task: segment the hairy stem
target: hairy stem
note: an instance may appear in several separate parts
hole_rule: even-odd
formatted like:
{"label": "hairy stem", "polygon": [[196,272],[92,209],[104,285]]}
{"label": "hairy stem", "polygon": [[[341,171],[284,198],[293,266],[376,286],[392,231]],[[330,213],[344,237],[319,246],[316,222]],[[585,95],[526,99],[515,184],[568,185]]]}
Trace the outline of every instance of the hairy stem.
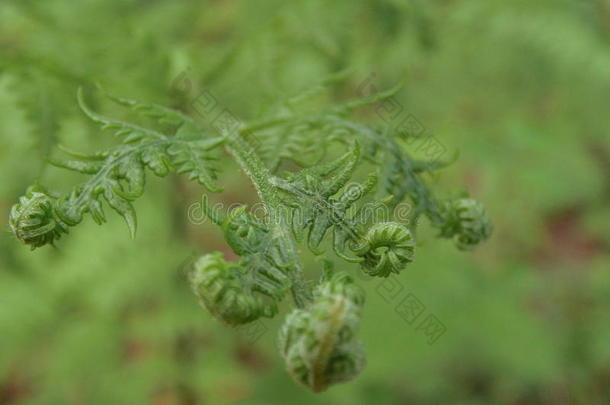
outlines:
{"label": "hairy stem", "polygon": [[311,293],[305,284],[302,265],[297,250],[296,243],[292,234],[289,230],[289,220],[285,217],[286,211],[281,209],[281,203],[276,189],[270,181],[271,174],[248,141],[240,133],[235,133],[228,136],[227,149],[234,157],[243,171],[250,179],[255,187],[260,198],[266,207],[267,215],[273,237],[277,239],[291,262],[291,292],[297,308],[304,308],[306,304],[311,298]]}

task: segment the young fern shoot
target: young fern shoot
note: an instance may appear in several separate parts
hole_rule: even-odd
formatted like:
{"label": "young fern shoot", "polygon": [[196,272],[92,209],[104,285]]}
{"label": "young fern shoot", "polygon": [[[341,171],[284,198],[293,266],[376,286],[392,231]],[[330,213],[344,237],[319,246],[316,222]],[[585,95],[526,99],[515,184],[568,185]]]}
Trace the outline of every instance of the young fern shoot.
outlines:
{"label": "young fern shoot", "polygon": [[[104,205],[108,205],[125,219],[132,237],[137,230],[136,211],[131,203],[144,193],[146,172],[162,177],[173,170],[200,184],[210,193],[221,191],[216,183],[222,151],[227,151],[254,186],[265,209],[265,219],[254,215],[244,206],[225,215],[208,206],[203,208],[213,224],[222,230],[227,243],[240,260],[229,263],[220,252],[209,252],[196,260],[189,274],[190,284],[201,303],[215,318],[228,325],[241,325],[278,314],[278,303],[290,295],[296,308],[288,315],[280,333],[280,350],[292,378],[317,392],[355,377],[365,365],[365,353],[355,335],[361,320],[364,292],[347,273],[328,271],[314,289],[307,284],[298,248],[302,241],[314,255],[324,255],[323,248],[326,238],[339,260],[357,264],[369,276],[384,277],[399,273],[413,261],[416,247],[415,230],[419,217],[423,215],[439,230],[439,237],[452,239],[460,250],[470,249],[490,236],[492,228],[484,206],[465,195],[456,199],[437,199],[424,181],[423,174],[441,168],[443,164],[415,160],[407,154],[398,134],[351,121],[352,110],[381,101],[399,91],[397,87],[386,92],[315,111],[301,112],[297,106],[311,94],[293,97],[266,116],[231,132],[211,133],[187,115],[162,106],[109,96],[113,101],[159,123],[163,130],[149,128],[103,116],[87,107],[81,90],[78,94],[78,102],[83,112],[102,129],[112,131],[122,142],[116,146],[93,154],[82,154],[60,147],[66,158],[49,160],[53,165],[88,175],[88,179],[64,194],[49,191],[40,185],[32,185],[10,210],[9,225],[16,238],[33,249],[54,243],[88,215],[100,225],[105,221]],[[370,215],[368,199],[377,207],[393,208],[407,199],[413,206],[413,216],[408,223]],[[361,183],[352,180],[364,166],[372,173]],[[300,169],[285,173],[279,169],[287,160]],[[334,159],[325,158],[339,145],[345,152]]]}

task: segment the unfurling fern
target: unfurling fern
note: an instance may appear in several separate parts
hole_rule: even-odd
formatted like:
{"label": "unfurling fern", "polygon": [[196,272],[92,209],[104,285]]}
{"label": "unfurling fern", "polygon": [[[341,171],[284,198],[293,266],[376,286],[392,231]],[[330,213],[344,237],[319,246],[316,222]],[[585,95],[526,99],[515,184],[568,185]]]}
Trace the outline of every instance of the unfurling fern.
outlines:
{"label": "unfurling fern", "polygon": [[[337,160],[321,166],[310,168],[288,176],[288,181],[274,179],[274,184],[298,201],[308,200],[310,204],[295,204],[293,215],[293,223],[295,234],[299,235],[302,229],[309,228],[308,245],[312,253],[321,254],[319,247],[329,229],[333,228],[333,239],[334,249],[337,255],[351,262],[360,262],[364,271],[370,275],[386,277],[392,273],[399,273],[413,258],[415,243],[413,236],[406,226],[393,222],[385,222],[374,224],[364,236],[362,232],[364,215],[362,208],[349,215],[348,210],[375,187],[377,180],[377,174],[372,174],[364,184],[354,184],[344,187],[350,179],[359,160],[360,150],[357,143],[353,150]],[[348,246],[357,256],[350,256],[347,252]]]}
{"label": "unfurling fern", "polygon": [[189,275],[191,285],[196,295],[200,298],[201,302],[210,313],[220,320],[230,325],[238,325],[254,321],[262,316],[271,317],[277,313],[277,308],[274,303],[270,305],[265,303],[260,296],[254,295],[252,290],[244,286],[242,271],[239,267],[225,261],[220,252],[201,256],[195,263]]}
{"label": "unfurling fern", "polygon": [[473,248],[480,242],[485,240],[491,235],[492,227],[490,219],[484,206],[471,198],[459,198],[452,200],[446,201],[442,204],[441,213],[442,220],[439,224],[441,237],[454,238],[456,246],[462,250],[469,250]]}
{"label": "unfurling fern", "polygon": [[240,282],[249,292],[266,297],[267,317],[276,313],[276,302],[281,300],[291,284],[291,266],[289,260],[289,256],[280,240],[276,239],[264,223],[254,215],[246,211],[246,206],[242,206],[236,209],[226,217],[210,208],[206,203],[205,209],[206,213],[213,222],[220,226],[224,233],[226,241],[234,252],[241,257],[240,262],[233,265],[240,271]]}
{"label": "unfurling fern", "polygon": [[320,284],[314,292],[314,300],[308,308],[294,310],[287,318],[280,331],[279,340],[280,350],[285,360],[287,370],[295,380],[318,392],[326,390],[330,385],[351,380],[362,370],[366,363],[363,346],[354,338],[360,323],[362,307],[364,303],[364,292],[354,284],[352,279],[344,273],[338,273]]}
{"label": "unfurling fern", "polygon": [[415,241],[409,229],[400,223],[391,223],[388,222],[376,224],[370,228],[366,236],[363,244],[355,249],[356,253],[364,258],[363,267],[369,275],[376,276],[386,277],[393,273],[398,273],[409,263],[413,261],[415,245]]}
{"label": "unfurling fern", "polygon": [[32,249],[49,244],[51,244],[63,234],[68,232],[68,226],[56,215],[54,207],[58,199],[48,194],[41,186],[34,185],[28,188],[25,195],[19,198],[19,202],[12,207],[9,216],[9,225],[13,233],[18,239],[31,246]]}
{"label": "unfurling fern", "polygon": [[[87,116],[104,129],[113,131],[117,137],[122,138],[123,144],[109,150],[91,154],[83,154],[61,148],[71,159],[49,159],[50,163],[56,166],[92,176],[86,182],[77,186],[69,193],[44,198],[36,193],[36,202],[29,202],[29,206],[44,203],[44,216],[40,219],[41,223],[59,223],[63,232],[67,232],[67,228],[79,224],[87,212],[99,225],[106,221],[102,203],[102,199],[124,218],[133,237],[135,233],[137,224],[135,211],[131,202],[142,195],[144,190],[146,169],[161,177],[166,175],[174,168],[213,191],[219,190],[212,183],[216,176],[215,158],[209,153],[225,141],[218,136],[194,140],[188,140],[166,135],[159,132],[132,124],[105,117],[89,110],[83,99],[83,93],[79,91],[79,104]],[[35,248],[51,242],[58,237],[57,228],[45,227],[37,229],[36,239],[31,237],[30,223],[23,220],[23,210],[16,206],[11,210],[10,219],[11,226],[18,239]]]}
{"label": "unfurling fern", "polygon": [[[210,133],[186,115],[162,106],[109,96],[112,100],[145,118],[155,120],[161,129],[153,129],[103,116],[89,109],[80,91],[77,100],[87,117],[122,140],[118,146],[91,154],[78,153],[62,147],[63,159],[54,157],[49,161],[56,166],[88,175],[88,179],[65,194],[51,192],[38,185],[31,187],[10,210],[9,225],[17,239],[34,248],[52,244],[88,214],[99,224],[105,221],[104,205],[108,205],[124,218],[132,235],[136,232],[136,214],[131,202],[144,193],[146,171],[162,177],[172,171],[183,174],[212,192],[220,191],[216,181],[222,149],[229,153],[253,184],[265,209],[265,217],[254,216],[245,205],[225,215],[205,205],[205,213],[223,232],[227,243],[239,258],[234,262],[227,262],[220,253],[206,253],[193,266],[189,274],[191,284],[202,305],[215,317],[228,325],[240,325],[276,315],[280,301],[290,294],[297,308],[288,316],[280,334],[280,345],[289,373],[298,381],[315,391],[326,390],[330,385],[354,378],[365,365],[364,351],[355,338],[364,302],[363,292],[346,273],[329,274],[314,289],[306,282],[298,245],[305,238],[308,249],[316,255],[323,255],[327,236],[332,233],[330,244],[338,257],[350,263],[358,263],[364,272],[373,276],[384,277],[401,272],[414,259],[416,218],[425,214],[442,237],[453,238],[460,249],[468,249],[489,237],[491,226],[484,207],[470,199],[438,200],[425,182],[425,173],[439,169],[447,163],[414,161],[404,150],[398,137],[391,128],[383,130],[354,122],[349,117],[353,110],[382,100],[398,92],[398,87],[386,92],[315,111],[302,111],[298,105],[313,92],[291,98],[271,113],[232,132]],[[388,212],[406,199],[414,206],[413,216],[407,224],[394,220]],[[285,161],[296,163],[300,169],[283,173],[279,169]],[[340,157],[328,158],[338,148],[348,149]],[[369,172],[362,177],[362,167]]]}

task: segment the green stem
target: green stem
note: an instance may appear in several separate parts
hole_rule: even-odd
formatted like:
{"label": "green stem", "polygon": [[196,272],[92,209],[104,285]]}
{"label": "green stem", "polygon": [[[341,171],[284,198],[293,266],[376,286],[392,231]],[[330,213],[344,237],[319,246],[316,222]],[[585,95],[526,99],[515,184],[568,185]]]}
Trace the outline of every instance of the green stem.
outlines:
{"label": "green stem", "polygon": [[286,254],[292,262],[292,271],[290,275],[292,283],[291,289],[293,298],[298,308],[303,308],[310,299],[311,295],[304,281],[303,270],[298,253],[296,243],[290,229],[288,220],[285,216],[286,210],[282,209],[282,205],[276,189],[270,181],[271,174],[248,141],[239,133],[235,133],[228,136],[227,149],[240,166],[243,171],[250,179],[254,185],[261,200],[266,208],[271,233],[284,248]]}

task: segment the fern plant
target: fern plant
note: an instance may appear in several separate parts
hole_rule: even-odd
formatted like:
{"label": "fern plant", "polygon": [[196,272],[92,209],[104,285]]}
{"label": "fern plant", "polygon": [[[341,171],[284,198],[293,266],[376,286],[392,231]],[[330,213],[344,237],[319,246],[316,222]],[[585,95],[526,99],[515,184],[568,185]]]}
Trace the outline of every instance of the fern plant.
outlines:
{"label": "fern plant", "polygon": [[[122,142],[116,146],[93,154],[83,154],[61,146],[62,158],[49,159],[53,165],[88,175],[87,180],[67,193],[53,192],[38,184],[32,185],[10,210],[9,225],[16,238],[33,249],[53,244],[88,215],[100,225],[105,221],[104,204],[123,217],[132,236],[136,233],[136,214],[132,202],[144,193],[146,172],[162,177],[173,171],[183,174],[212,193],[222,190],[216,183],[223,151],[228,152],[254,186],[265,209],[264,217],[255,216],[244,206],[226,214],[209,206],[203,207],[211,222],[221,229],[228,244],[240,259],[230,263],[218,252],[207,253],[195,261],[189,275],[190,282],[202,305],[216,318],[228,325],[241,325],[278,314],[278,303],[290,295],[296,308],[288,315],[280,333],[280,350],[294,379],[317,392],[355,377],[365,365],[364,350],[355,337],[365,299],[363,291],[347,273],[328,270],[314,288],[306,280],[298,245],[303,242],[312,253],[331,263],[323,248],[327,238],[338,260],[359,264],[362,272],[380,278],[399,273],[413,261],[416,247],[415,229],[420,216],[426,216],[442,237],[453,239],[458,249],[470,249],[490,236],[491,224],[484,207],[466,196],[455,199],[438,199],[428,187],[423,176],[442,167],[438,162],[416,161],[405,152],[404,136],[388,130],[355,122],[350,118],[354,110],[384,100],[400,90],[398,86],[385,92],[314,111],[301,108],[304,101],[317,91],[312,90],[280,103],[265,116],[231,131],[210,132],[188,115],[159,105],[110,96],[113,101],[159,123],[155,129],[103,116],[87,106],[82,90],[78,94],[78,102],[84,114],[103,129],[113,132]],[[370,215],[370,205],[391,209],[407,199],[415,208],[409,223]],[[361,182],[355,181],[364,169],[371,173]],[[345,151],[337,157],[330,157],[338,148]]]}

